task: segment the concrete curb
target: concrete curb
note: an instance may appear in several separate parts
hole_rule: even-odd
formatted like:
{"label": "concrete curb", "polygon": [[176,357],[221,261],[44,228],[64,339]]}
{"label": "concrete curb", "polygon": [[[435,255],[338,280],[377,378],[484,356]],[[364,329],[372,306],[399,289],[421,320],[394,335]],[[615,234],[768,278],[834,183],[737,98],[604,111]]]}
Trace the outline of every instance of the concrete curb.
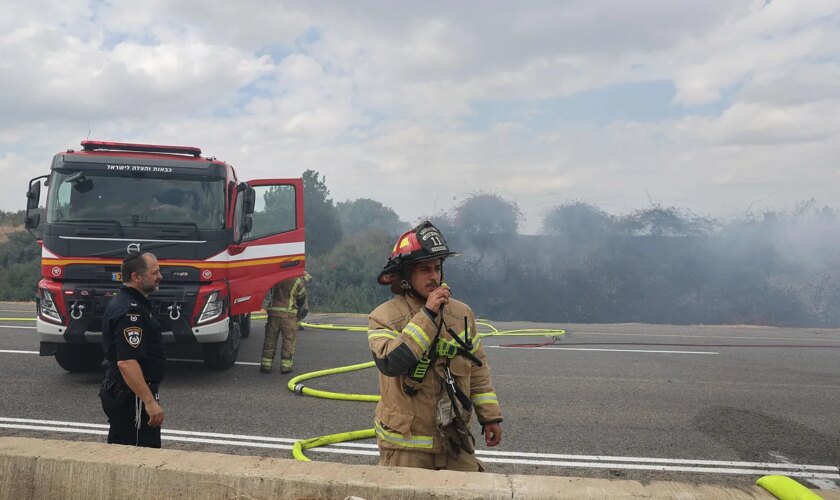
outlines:
{"label": "concrete curb", "polygon": [[[645,485],[635,481],[586,479],[564,477],[467,473],[390,468],[330,463],[303,462],[287,459],[240,456],[164,449],[156,450],[88,442],[48,440],[14,437],[0,437],[0,499],[37,499],[176,498],[209,500],[234,498],[327,499],[342,499],[353,496],[367,500],[384,499],[648,499],[768,499],[775,498],[758,486],[740,489],[669,482],[655,482]],[[840,500],[840,492],[827,492],[826,500]]]}

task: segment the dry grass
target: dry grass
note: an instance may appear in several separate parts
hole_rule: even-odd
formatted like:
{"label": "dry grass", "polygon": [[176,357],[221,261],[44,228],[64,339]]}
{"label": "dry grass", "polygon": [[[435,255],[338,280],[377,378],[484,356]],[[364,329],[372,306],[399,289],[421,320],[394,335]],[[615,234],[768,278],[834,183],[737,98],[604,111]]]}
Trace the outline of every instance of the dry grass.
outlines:
{"label": "dry grass", "polygon": [[0,227],[0,243],[7,241],[8,237],[8,234],[19,231],[23,230],[23,226],[15,226],[5,225]]}

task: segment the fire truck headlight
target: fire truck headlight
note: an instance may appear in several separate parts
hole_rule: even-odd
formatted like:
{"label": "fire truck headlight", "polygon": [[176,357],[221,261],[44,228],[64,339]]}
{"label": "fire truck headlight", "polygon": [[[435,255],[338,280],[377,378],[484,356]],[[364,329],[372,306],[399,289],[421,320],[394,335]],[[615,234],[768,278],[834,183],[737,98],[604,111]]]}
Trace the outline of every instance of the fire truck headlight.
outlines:
{"label": "fire truck headlight", "polygon": [[224,313],[224,300],[220,298],[218,292],[212,292],[207,298],[205,305],[197,322],[197,324],[205,323],[216,319]]}
{"label": "fire truck headlight", "polygon": [[51,320],[60,324],[62,321],[52,296],[48,290],[44,288],[41,289],[42,297],[39,306],[39,311],[40,315],[47,319]]}

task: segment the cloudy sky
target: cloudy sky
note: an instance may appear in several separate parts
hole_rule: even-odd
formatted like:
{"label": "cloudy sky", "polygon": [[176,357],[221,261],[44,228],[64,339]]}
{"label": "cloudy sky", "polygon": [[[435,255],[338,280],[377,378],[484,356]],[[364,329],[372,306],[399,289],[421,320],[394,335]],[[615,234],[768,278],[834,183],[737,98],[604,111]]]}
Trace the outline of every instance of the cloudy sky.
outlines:
{"label": "cloudy sky", "polygon": [[526,216],[525,232],[538,231],[545,211],[558,203],[582,199],[616,214],[657,204],[687,208],[701,215],[724,216],[788,207],[808,198],[840,210],[840,3],[836,0],[642,0],[633,2],[593,0],[418,2],[284,2],[272,0],[124,0],[118,1],[34,0],[3,9],[0,19],[0,210],[21,210],[28,178],[48,172],[51,156],[86,139],[192,145],[235,166],[241,178],[296,177],[309,168],[324,174],[335,201],[370,197],[392,207],[406,221],[451,208],[472,193],[489,192],[517,201]]}

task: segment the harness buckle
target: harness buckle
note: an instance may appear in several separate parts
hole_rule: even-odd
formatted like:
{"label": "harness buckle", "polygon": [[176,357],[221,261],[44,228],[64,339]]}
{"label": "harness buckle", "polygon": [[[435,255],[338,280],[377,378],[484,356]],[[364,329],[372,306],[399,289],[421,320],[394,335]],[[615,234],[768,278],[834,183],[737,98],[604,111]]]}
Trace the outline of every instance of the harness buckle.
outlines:
{"label": "harness buckle", "polygon": [[445,366],[443,370],[444,374],[444,381],[454,389],[455,387],[455,382],[450,370],[449,366]]}

